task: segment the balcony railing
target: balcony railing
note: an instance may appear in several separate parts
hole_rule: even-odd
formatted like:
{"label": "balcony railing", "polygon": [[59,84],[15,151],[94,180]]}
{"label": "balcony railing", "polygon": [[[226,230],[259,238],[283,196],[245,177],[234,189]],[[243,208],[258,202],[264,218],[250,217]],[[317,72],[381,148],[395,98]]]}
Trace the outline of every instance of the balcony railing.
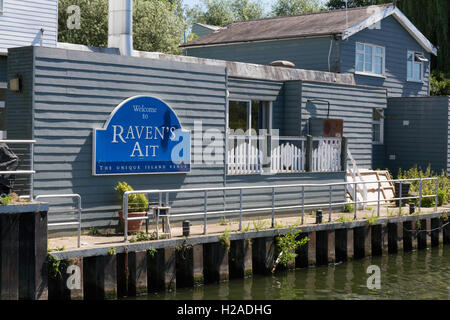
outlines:
{"label": "balcony railing", "polygon": [[228,174],[235,175],[271,173],[275,174],[282,173],[319,172],[334,172],[343,170],[341,156],[343,147],[341,138],[303,137],[291,137],[229,136],[228,145]]}

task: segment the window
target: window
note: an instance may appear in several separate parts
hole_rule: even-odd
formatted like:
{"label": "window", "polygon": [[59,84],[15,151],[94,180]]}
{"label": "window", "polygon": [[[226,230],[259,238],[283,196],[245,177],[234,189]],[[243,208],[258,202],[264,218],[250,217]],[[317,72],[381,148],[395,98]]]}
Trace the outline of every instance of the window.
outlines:
{"label": "window", "polygon": [[373,144],[383,144],[383,140],[384,122],[384,110],[382,109],[374,108],[373,111]]}
{"label": "window", "polygon": [[3,0],[0,0],[0,13],[3,12]]}
{"label": "window", "polygon": [[407,81],[412,81],[421,82],[423,81],[424,63],[428,61],[428,59],[426,59],[422,53],[412,51],[408,51],[407,56]]}
{"label": "window", "polygon": [[378,75],[384,75],[385,67],[385,48],[380,46],[373,45],[361,43],[356,42],[356,52],[355,71],[358,73],[362,73]]}
{"label": "window", "polygon": [[229,129],[236,131],[237,130],[241,130],[244,132],[250,133],[247,130],[252,129],[251,135],[258,134],[259,129],[270,129],[270,113],[269,103],[262,101],[233,100],[229,100],[229,106],[228,125]]}

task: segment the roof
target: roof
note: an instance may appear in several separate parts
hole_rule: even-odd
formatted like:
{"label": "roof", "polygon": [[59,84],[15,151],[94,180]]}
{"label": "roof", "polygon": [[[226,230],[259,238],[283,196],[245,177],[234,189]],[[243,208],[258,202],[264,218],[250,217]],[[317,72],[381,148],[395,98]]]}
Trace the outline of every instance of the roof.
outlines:
{"label": "roof", "polygon": [[394,4],[389,4],[377,5],[340,10],[322,11],[314,13],[283,17],[279,17],[235,22],[204,36],[200,37],[182,45],[183,48],[218,45],[247,42],[279,40],[280,39],[291,39],[307,37],[315,37],[335,35],[339,35],[344,39],[391,15],[393,15],[406,30],[429,52],[437,55],[437,50],[425,37],[406,17]]}

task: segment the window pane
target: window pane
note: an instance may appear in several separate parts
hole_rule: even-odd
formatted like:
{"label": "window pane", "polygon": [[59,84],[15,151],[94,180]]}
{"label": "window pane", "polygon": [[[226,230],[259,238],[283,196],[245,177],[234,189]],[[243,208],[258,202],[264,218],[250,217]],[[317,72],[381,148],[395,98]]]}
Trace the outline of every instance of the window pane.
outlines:
{"label": "window pane", "polygon": [[407,64],[407,75],[408,79],[411,79],[413,75],[412,68],[413,70],[412,65],[412,54],[410,53],[408,53]]}
{"label": "window pane", "polygon": [[375,47],[375,53],[378,55],[383,55],[383,48],[381,47]]}
{"label": "window pane", "polygon": [[384,114],[384,110],[383,109],[379,109],[373,108],[373,120],[381,120],[383,119],[382,115]]}
{"label": "window pane", "polygon": [[[259,101],[252,101],[251,119],[252,125],[251,124],[252,134],[258,135],[258,129],[262,129],[262,125],[261,123],[263,118],[262,109],[262,103]],[[252,131],[255,130],[255,132]]]}
{"label": "window pane", "polygon": [[380,124],[376,123],[374,123],[373,126],[373,137],[372,141],[375,142],[381,142],[381,137]]}
{"label": "window pane", "polygon": [[229,101],[229,128],[235,130],[242,129],[245,133],[248,129],[248,110],[249,102],[237,101]]}
{"label": "window pane", "polygon": [[356,54],[356,71],[362,72],[364,71],[363,67],[363,63],[364,55],[362,54]]}
{"label": "window pane", "polygon": [[360,43],[357,43],[356,46],[356,50],[359,51],[364,51],[364,45]]}
{"label": "window pane", "polygon": [[383,73],[382,68],[383,62],[383,58],[381,57],[375,56],[374,61],[374,72],[381,75]]}
{"label": "window pane", "polygon": [[414,74],[413,76],[414,80],[419,80],[417,81],[421,80],[421,64],[419,63],[414,63],[414,71],[413,69]]}
{"label": "window pane", "polygon": [[365,46],[365,66],[364,71],[367,72],[372,72],[372,47],[368,46]]}

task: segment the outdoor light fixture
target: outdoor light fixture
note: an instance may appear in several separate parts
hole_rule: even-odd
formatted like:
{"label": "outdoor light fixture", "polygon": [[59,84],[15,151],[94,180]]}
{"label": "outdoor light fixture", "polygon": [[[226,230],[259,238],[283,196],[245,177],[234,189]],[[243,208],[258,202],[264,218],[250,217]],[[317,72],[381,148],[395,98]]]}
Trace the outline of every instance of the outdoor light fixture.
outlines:
{"label": "outdoor light fixture", "polygon": [[330,106],[330,102],[328,100],[316,99],[308,99],[307,102],[323,102],[328,104],[327,117],[328,118],[329,118]]}
{"label": "outdoor light fixture", "polygon": [[21,92],[22,90],[22,77],[20,76],[15,77],[17,78],[10,79],[9,84],[9,90],[13,91],[14,92]]}

